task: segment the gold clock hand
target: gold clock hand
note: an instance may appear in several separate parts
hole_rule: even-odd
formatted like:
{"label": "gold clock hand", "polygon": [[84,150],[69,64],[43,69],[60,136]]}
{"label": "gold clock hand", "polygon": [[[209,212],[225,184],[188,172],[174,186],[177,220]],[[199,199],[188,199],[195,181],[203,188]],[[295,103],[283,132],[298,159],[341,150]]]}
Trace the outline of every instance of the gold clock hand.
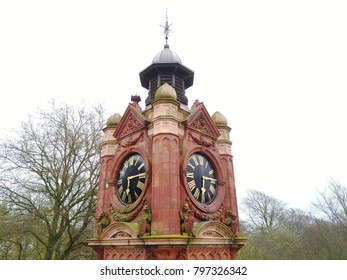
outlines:
{"label": "gold clock hand", "polygon": [[137,174],[137,175],[130,176],[129,175],[128,180],[131,180],[135,178],[145,176],[146,175],[145,171],[144,173]]}
{"label": "gold clock hand", "polygon": [[128,176],[128,182],[126,191],[126,195],[128,196],[130,191],[130,180]]}
{"label": "gold clock hand", "polygon": [[130,181],[135,178],[139,177],[144,176],[146,175],[145,171],[144,173],[136,174],[138,175],[129,176],[127,177],[128,185],[127,183],[126,195],[128,196],[130,192]]}
{"label": "gold clock hand", "polygon": [[201,189],[203,196],[206,190],[204,186],[205,182],[205,176],[202,176],[202,188]]}
{"label": "gold clock hand", "polygon": [[203,180],[208,180],[213,182],[217,182],[217,179],[211,178],[206,176],[202,176],[203,178]]}

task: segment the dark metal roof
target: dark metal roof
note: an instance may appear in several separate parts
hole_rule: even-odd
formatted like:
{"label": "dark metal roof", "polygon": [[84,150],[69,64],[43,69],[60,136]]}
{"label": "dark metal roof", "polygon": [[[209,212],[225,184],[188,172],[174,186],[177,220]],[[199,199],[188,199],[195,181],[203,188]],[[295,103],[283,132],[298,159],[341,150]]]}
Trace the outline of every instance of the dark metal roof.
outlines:
{"label": "dark metal roof", "polygon": [[174,52],[170,50],[169,45],[165,44],[164,49],[155,56],[152,62],[153,63],[181,63],[181,61],[178,55]]}

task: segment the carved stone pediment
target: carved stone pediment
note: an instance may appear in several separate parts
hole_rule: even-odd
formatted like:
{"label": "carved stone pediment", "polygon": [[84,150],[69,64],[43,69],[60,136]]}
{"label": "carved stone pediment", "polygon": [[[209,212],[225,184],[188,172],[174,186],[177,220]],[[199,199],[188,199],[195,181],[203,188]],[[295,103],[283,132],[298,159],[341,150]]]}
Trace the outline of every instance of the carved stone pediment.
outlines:
{"label": "carved stone pediment", "polygon": [[205,134],[215,139],[217,139],[220,135],[220,133],[217,127],[213,121],[203,103],[200,103],[190,115],[183,122],[186,126],[190,128],[203,134]]}
{"label": "carved stone pediment", "polygon": [[116,222],[109,225],[109,226],[105,228],[100,237],[101,239],[128,238],[137,238],[138,232],[138,225],[134,223],[120,222]]}
{"label": "carved stone pediment", "polygon": [[120,139],[138,131],[146,127],[149,122],[141,113],[138,109],[131,105],[129,105],[126,110],[124,114],[113,135],[115,138]]}
{"label": "carved stone pediment", "polygon": [[223,238],[232,239],[236,236],[235,235],[231,230],[231,229],[221,222],[217,221],[208,221],[204,222],[201,222],[194,226],[193,231],[193,235],[198,238]]}

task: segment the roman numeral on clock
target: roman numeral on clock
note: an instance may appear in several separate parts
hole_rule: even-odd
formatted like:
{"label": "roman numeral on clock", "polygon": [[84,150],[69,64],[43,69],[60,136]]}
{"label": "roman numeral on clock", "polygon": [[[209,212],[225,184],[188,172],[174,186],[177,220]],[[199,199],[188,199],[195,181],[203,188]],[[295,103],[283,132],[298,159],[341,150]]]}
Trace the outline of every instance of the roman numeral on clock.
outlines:
{"label": "roman numeral on clock", "polygon": [[188,166],[192,168],[194,171],[195,167],[196,166],[194,166],[190,163],[188,163]]}
{"label": "roman numeral on clock", "polygon": [[143,190],[144,186],[144,183],[140,181],[138,181],[137,186],[139,189]]}
{"label": "roman numeral on clock", "polygon": [[209,189],[212,194],[215,195],[216,191],[215,187],[211,184]]}
{"label": "roman numeral on clock", "polygon": [[204,158],[201,156],[197,157],[199,158],[199,163],[202,165],[204,165]]}
{"label": "roman numeral on clock", "polygon": [[140,166],[139,165],[138,170],[140,170],[144,165],[143,161]]}
{"label": "roman numeral on clock", "polygon": [[123,202],[124,201],[125,202],[127,196],[125,190],[122,194],[121,198]]}
{"label": "roman numeral on clock", "polygon": [[200,194],[200,191],[197,187],[193,195],[196,199],[198,199]]}
{"label": "roman numeral on clock", "polygon": [[192,157],[192,158],[195,164],[195,166],[199,164],[197,159],[195,155],[193,156]]}
{"label": "roman numeral on clock", "polygon": [[194,180],[192,180],[188,182],[189,189],[192,191],[195,187],[196,189],[196,184]]}
{"label": "roman numeral on clock", "polygon": [[123,186],[120,186],[118,190],[119,195],[121,195],[123,191]]}

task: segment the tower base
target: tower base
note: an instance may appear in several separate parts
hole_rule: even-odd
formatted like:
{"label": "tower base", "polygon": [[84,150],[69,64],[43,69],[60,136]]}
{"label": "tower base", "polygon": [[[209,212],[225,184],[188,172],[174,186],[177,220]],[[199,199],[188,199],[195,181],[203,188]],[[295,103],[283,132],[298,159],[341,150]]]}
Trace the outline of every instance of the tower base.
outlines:
{"label": "tower base", "polygon": [[236,259],[237,252],[244,245],[245,239],[241,238],[235,238],[234,242],[226,239],[217,240],[214,238],[189,238],[177,235],[178,236],[153,236],[145,238],[131,239],[117,240],[89,240],[89,245],[97,252],[99,259],[104,260],[231,260]]}

